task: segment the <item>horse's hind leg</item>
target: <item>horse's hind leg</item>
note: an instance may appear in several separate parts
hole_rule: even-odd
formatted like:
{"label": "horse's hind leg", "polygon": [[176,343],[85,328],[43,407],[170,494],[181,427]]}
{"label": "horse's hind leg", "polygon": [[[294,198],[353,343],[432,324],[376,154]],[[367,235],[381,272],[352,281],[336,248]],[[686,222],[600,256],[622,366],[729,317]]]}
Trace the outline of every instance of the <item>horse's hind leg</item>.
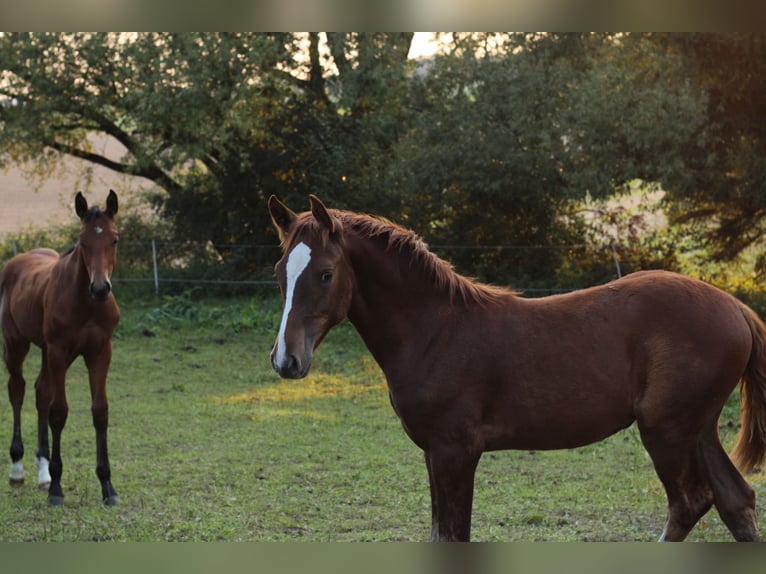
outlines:
{"label": "horse's hind leg", "polygon": [[653,461],[655,469],[665,489],[668,501],[668,515],[665,528],[659,541],[683,541],[702,516],[710,509],[713,503],[713,492],[708,482],[701,458],[696,448],[696,437],[672,442],[667,434],[642,428],[639,420],[642,440]]}
{"label": "horse's hind leg", "polygon": [[714,503],[722,519],[737,541],[758,541],[760,537],[757,525],[755,505],[755,493],[736,468],[724,450],[719,439],[716,425],[707,431],[699,443],[699,452],[704,461],[708,481],[712,488],[714,495]]}
{"label": "horse's hind leg", "polygon": [[25,392],[26,383],[23,374],[23,364],[30,347],[30,342],[23,340],[5,340],[4,356],[7,369],[9,373],[8,388],[8,394],[13,413],[13,431],[10,449],[10,455],[12,463],[10,478],[10,484],[17,487],[24,483],[25,475],[22,461],[24,453],[21,428],[21,413]]}

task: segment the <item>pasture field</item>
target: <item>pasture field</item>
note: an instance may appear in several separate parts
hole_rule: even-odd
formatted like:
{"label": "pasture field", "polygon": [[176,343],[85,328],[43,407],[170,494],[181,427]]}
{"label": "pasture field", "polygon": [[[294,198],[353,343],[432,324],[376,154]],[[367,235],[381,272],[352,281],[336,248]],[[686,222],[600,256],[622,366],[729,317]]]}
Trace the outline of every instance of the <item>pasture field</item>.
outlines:
{"label": "pasture field", "polygon": [[[49,509],[45,495],[36,489],[34,389],[40,354],[34,348],[26,366],[27,390],[23,423],[26,452],[27,484],[19,489],[8,486],[11,408],[4,396],[0,406],[0,445],[4,454],[0,487],[0,541],[426,541],[430,533],[430,497],[422,452],[406,437],[388,401],[384,378],[348,322],[332,331],[316,355],[312,374],[302,381],[281,381],[271,369],[267,358],[279,321],[278,300],[200,301],[179,297],[144,302],[121,301],[123,316],[114,344],[114,357],[108,381],[110,408],[109,446],[114,484],[121,498],[119,507],[103,507],[95,471],[95,442],[85,368],[80,360],[70,369],[67,388],[70,411],[62,442],[65,507]],[[472,538],[477,541],[653,541],[661,534],[665,516],[665,495],[633,426],[603,442],[579,449],[549,452],[508,451],[484,454],[477,473]],[[690,541],[729,541],[731,537],[713,509],[690,535]],[[738,398],[733,395],[722,418],[722,435],[727,446],[733,445],[738,425]],[[748,477],[757,492],[761,535],[766,537],[766,478],[762,472]]]}

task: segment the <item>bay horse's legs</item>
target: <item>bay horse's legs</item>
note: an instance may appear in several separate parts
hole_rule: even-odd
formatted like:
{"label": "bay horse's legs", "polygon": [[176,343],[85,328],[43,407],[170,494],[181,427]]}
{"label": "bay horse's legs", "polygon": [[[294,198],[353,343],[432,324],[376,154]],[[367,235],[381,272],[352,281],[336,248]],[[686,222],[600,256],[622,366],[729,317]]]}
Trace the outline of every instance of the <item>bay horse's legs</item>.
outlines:
{"label": "bay horse's legs", "polygon": [[84,357],[88,368],[91,394],[93,424],[96,432],[97,460],[96,473],[101,484],[103,503],[109,506],[116,505],[119,499],[116,491],[111,482],[111,474],[107,444],[108,414],[108,403],[106,391],[106,379],[111,359],[111,344],[107,344],[100,354],[94,357]]}
{"label": "bay horse's legs", "polygon": [[707,479],[704,463],[696,449],[697,436],[687,436],[677,440],[671,440],[677,433],[667,432],[658,432],[654,429],[645,429],[639,420],[642,441],[653,461],[655,469],[665,489],[668,501],[668,515],[666,525],[659,541],[683,541],[702,516],[709,510],[713,503],[713,493]]}
{"label": "bay horse's legs", "polygon": [[472,454],[464,447],[440,447],[432,448],[425,453],[431,488],[432,510],[432,528],[431,537],[432,541],[461,541],[466,542],[470,541],[471,518],[475,473],[481,453]]}
{"label": "bay horse's legs", "polygon": [[[42,358],[41,369],[35,384],[36,398],[36,407],[38,414],[38,447],[36,453],[36,461],[38,468],[38,488],[44,491],[48,491],[51,483],[51,478],[49,470],[50,454],[48,439],[48,423],[47,408],[40,409],[43,404],[50,405],[50,397],[47,393],[46,383],[47,371],[47,360],[46,353],[43,351]],[[47,413],[41,417],[41,412]]]}
{"label": "bay horse's legs", "polygon": [[41,379],[39,388],[40,408],[38,412],[39,417],[40,449],[41,457],[46,454],[47,444],[47,431],[43,427],[46,418],[51,429],[51,449],[50,466],[51,482],[48,494],[49,505],[58,506],[63,504],[64,496],[61,484],[61,479],[63,471],[63,464],[61,456],[61,435],[68,416],[68,404],[66,399],[65,380],[65,374],[73,359],[56,347],[48,344],[47,353],[47,371]]}
{"label": "bay horse's legs", "polygon": [[438,515],[436,492],[436,487],[434,481],[431,463],[431,458],[429,455],[428,451],[424,451],[424,457],[428,473],[429,481],[429,487],[431,503],[431,510],[432,520],[431,533],[430,537],[431,541],[437,541],[439,531],[437,519]]}
{"label": "bay horse's legs", "polygon": [[714,495],[714,503],[722,519],[737,541],[758,541],[760,537],[757,525],[755,505],[755,493],[736,468],[722,447],[718,434],[716,420],[716,426],[706,431],[701,440],[699,446],[700,455],[704,460],[706,468],[708,481],[712,488]]}
{"label": "bay horse's legs", "polygon": [[21,413],[25,392],[26,382],[23,376],[23,363],[29,351],[30,343],[22,339],[5,340],[4,357],[9,376],[7,387],[9,399],[13,413],[13,431],[10,449],[10,455],[12,463],[10,478],[10,484],[14,486],[23,485],[25,477],[22,460],[24,453],[21,426]]}

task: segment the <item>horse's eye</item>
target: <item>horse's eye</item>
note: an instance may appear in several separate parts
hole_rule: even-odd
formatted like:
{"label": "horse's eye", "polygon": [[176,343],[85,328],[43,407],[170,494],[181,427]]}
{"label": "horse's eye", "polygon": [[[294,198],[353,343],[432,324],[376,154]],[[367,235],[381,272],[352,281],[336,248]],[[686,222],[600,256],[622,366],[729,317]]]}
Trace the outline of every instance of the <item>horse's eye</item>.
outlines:
{"label": "horse's eye", "polygon": [[332,280],[333,276],[333,275],[332,271],[324,271],[321,275],[321,282],[326,283]]}
{"label": "horse's eye", "polygon": [[119,238],[114,238],[112,243],[113,245],[117,245],[119,242]]}

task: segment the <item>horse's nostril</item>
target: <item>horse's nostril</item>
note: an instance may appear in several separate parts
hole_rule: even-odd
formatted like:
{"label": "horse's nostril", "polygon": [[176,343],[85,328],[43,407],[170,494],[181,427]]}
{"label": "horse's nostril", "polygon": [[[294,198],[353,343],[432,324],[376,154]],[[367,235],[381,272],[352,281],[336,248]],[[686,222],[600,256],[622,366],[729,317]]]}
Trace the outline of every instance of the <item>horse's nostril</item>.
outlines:
{"label": "horse's nostril", "polygon": [[289,379],[296,379],[304,377],[307,373],[305,372],[301,362],[297,356],[290,354],[286,355],[281,363],[274,353],[271,358],[272,365],[274,369],[282,378]]}
{"label": "horse's nostril", "polygon": [[105,300],[108,296],[111,291],[111,284],[107,281],[100,285],[93,283],[90,284],[89,289],[92,297],[98,300]]}
{"label": "horse's nostril", "polygon": [[285,371],[292,374],[296,374],[300,372],[300,364],[296,356],[292,355],[288,355],[285,367]]}

